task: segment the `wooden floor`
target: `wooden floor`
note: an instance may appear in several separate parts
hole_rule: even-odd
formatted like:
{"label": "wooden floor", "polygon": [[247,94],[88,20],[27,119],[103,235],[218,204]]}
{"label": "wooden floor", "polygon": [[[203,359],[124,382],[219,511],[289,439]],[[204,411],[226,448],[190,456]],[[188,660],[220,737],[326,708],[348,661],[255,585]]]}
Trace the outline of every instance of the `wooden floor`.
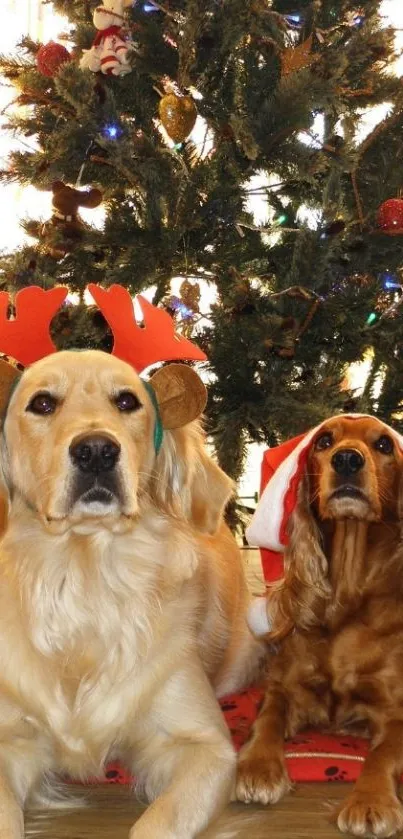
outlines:
{"label": "wooden floor", "polygon": [[[204,834],[205,839],[336,839],[340,835],[329,819],[329,803],[335,805],[348,791],[348,784],[309,784],[301,785],[281,802],[271,808],[250,807],[240,804],[232,804],[217,825]],[[88,803],[87,808],[65,811],[28,813],[26,819],[26,836],[38,839],[112,839],[128,839],[129,829],[144,810],[126,788],[117,786],[100,787],[86,791]],[[82,788],[73,788],[73,792],[82,795]]]}
{"label": "wooden floor", "polygon": [[[280,803],[271,808],[250,807],[240,804],[231,804],[216,826],[211,827],[204,839],[282,839],[334,839],[340,835],[329,819],[329,802],[335,806],[348,792],[348,785],[333,783],[329,784],[310,784],[300,785]],[[71,793],[86,797],[87,805],[74,810],[28,812],[26,818],[26,836],[42,839],[127,839],[130,827],[141,815],[144,809],[136,800],[128,788],[112,785],[87,788],[73,787]],[[245,564],[250,588],[255,593],[261,593],[263,588],[258,551],[244,551]]]}

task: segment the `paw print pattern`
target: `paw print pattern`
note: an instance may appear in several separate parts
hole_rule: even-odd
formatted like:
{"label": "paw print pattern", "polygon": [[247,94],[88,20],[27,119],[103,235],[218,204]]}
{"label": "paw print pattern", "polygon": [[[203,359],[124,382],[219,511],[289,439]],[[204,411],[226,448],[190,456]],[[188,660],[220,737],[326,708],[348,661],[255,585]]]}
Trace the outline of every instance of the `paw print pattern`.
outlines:
{"label": "paw print pattern", "polygon": [[310,738],[303,735],[295,735],[295,736],[291,738],[288,742],[291,746],[299,746],[303,745],[307,746],[312,745],[314,741]]}
{"label": "paw print pattern", "polygon": [[348,774],[346,770],[342,770],[337,766],[331,765],[333,766],[329,766],[324,772],[326,782],[337,781],[346,781]]}
{"label": "paw print pattern", "polygon": [[[286,743],[286,761],[289,774],[293,782],[315,781],[328,782],[336,781],[353,782],[359,777],[368,749],[368,742],[361,738],[343,733],[338,736],[331,733],[320,733],[311,729],[295,735]],[[243,693],[224,697],[220,702],[223,715],[229,728],[234,745],[237,751],[246,743],[250,735],[264,697],[262,690],[256,687]],[[133,778],[118,762],[107,765],[105,776],[101,779],[92,779],[86,783],[133,784]]]}
{"label": "paw print pattern", "polygon": [[250,735],[253,724],[258,714],[259,704],[263,701],[264,695],[261,690],[251,689],[241,694],[228,696],[222,699],[220,703],[226,722],[230,730],[235,748],[238,750],[244,745]]}
{"label": "paw print pattern", "polygon": [[349,741],[347,742],[340,741],[340,746],[343,748],[354,751],[359,752],[361,748],[361,743],[357,740],[352,737],[351,737]]}
{"label": "paw print pattern", "polygon": [[127,771],[117,763],[113,763],[108,766],[105,773],[104,779],[104,783],[124,785],[125,784],[133,784],[133,779]]}
{"label": "paw print pattern", "polygon": [[223,713],[227,713],[234,710],[237,710],[237,703],[233,701],[222,701],[221,704],[221,709]]}

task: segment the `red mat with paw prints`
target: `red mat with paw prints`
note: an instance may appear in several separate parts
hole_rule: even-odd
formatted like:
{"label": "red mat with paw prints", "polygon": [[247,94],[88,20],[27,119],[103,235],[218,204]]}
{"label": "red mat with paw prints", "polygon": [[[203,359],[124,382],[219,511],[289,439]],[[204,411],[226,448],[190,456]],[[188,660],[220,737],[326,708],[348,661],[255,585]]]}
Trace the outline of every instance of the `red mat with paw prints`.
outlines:
{"label": "red mat with paw prints", "polygon": [[[295,782],[308,781],[340,781],[353,782],[359,777],[370,744],[362,738],[350,736],[340,736],[320,733],[316,731],[308,730],[298,734],[286,743],[285,747],[287,767],[291,780]],[[232,736],[235,747],[239,749],[247,739],[263,699],[263,692],[256,689],[252,689],[244,693],[228,697],[221,701],[221,706]]]}
{"label": "red mat with paw prints", "polygon": [[[288,770],[291,780],[295,782],[321,781],[325,782],[340,781],[353,782],[359,777],[368,749],[368,741],[361,738],[350,736],[333,736],[311,731],[307,731],[299,734],[286,743],[286,757]],[[263,691],[256,689],[251,689],[243,693],[226,697],[219,702],[237,750],[244,744],[247,739],[263,698]],[[113,763],[108,766],[104,778],[94,779],[91,783],[131,784],[134,780],[119,764]]]}

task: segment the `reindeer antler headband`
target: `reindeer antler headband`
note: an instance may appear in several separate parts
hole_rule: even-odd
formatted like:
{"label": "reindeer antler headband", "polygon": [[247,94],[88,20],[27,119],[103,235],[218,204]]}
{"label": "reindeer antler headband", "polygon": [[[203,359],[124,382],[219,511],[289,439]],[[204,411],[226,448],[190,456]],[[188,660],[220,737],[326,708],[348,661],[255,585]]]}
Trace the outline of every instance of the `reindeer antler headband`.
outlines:
{"label": "reindeer antler headband", "polygon": [[[174,322],[167,312],[154,306],[141,296],[137,297],[143,315],[144,327],[140,326],[135,319],[132,299],[127,289],[115,284],[108,291],[94,284],[89,284],[88,289],[110,327],[114,338],[113,355],[128,363],[140,373],[148,366],[157,362],[182,360],[205,361],[206,355],[189,340],[176,334]],[[9,293],[0,291],[0,350],[24,366],[29,365],[58,351],[49,334],[50,322],[68,295],[68,288],[60,286],[47,291],[33,285],[19,291],[15,298],[15,317],[12,321],[7,318],[7,312],[10,302]],[[172,365],[168,395],[166,377],[161,370],[154,375],[152,390],[146,381],[157,415],[155,440],[157,452],[161,443],[162,432],[156,391],[164,391],[166,403],[174,390],[176,411],[165,410],[165,428],[174,428],[183,423],[183,406],[177,404],[178,395],[194,402],[190,413],[196,416],[203,410],[206,399],[204,386],[193,371],[183,365]],[[11,381],[11,369],[5,373],[6,385]]]}
{"label": "reindeer antler headband", "polygon": [[[163,361],[183,360],[206,361],[206,355],[187,339],[175,332],[174,322],[168,313],[154,306],[141,296],[137,297],[144,319],[144,327],[140,327],[135,320],[131,296],[123,286],[113,285],[108,291],[94,284],[89,284],[88,289],[112,330],[114,341],[112,354],[134,367],[139,374],[149,365]],[[10,304],[9,293],[0,291],[0,350],[25,366],[57,351],[50,337],[49,328],[52,319],[66,298],[69,289],[65,287],[57,287],[47,291],[35,286],[30,286],[19,291],[15,298],[15,319],[7,320],[7,310]]]}

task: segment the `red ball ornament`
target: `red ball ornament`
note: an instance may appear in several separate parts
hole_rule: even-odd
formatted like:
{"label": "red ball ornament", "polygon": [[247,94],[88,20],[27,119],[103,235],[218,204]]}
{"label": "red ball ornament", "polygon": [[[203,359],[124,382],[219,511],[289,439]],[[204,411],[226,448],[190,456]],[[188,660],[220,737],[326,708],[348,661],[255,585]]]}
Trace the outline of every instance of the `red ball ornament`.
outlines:
{"label": "red ball ornament", "polygon": [[41,46],[36,55],[36,61],[39,72],[43,75],[50,78],[55,76],[61,65],[66,62],[71,60],[71,56],[67,49],[62,45],[52,41],[48,42],[50,43]]}
{"label": "red ball ornament", "polygon": [[382,203],[378,211],[377,220],[378,227],[387,235],[403,235],[403,199],[397,198],[393,198]]}

